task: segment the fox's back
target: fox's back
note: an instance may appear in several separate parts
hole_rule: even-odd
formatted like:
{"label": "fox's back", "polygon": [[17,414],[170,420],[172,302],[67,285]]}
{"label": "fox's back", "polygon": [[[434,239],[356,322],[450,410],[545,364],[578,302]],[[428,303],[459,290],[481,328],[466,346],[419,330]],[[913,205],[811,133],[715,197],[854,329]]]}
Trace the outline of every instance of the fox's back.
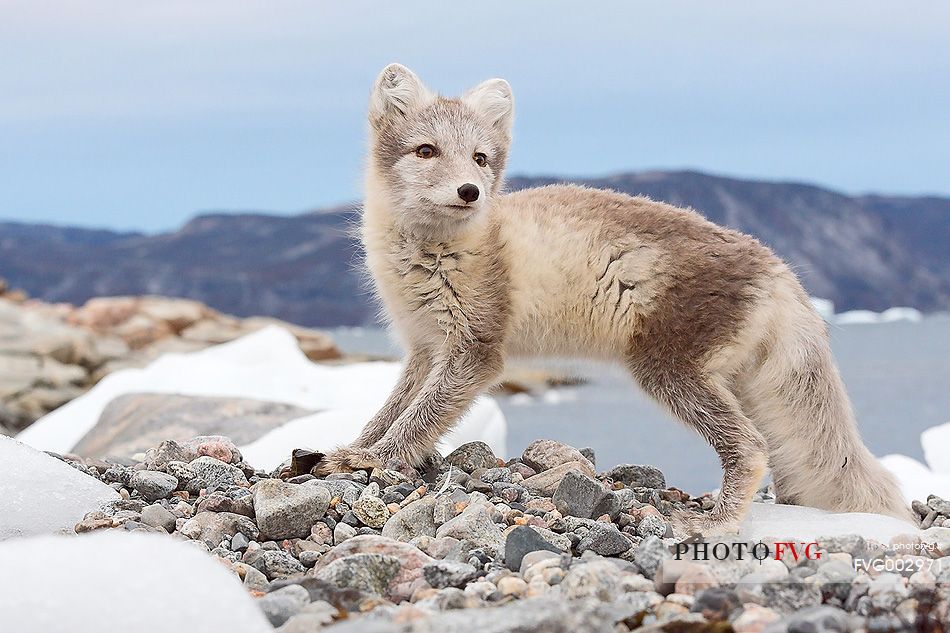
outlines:
{"label": "fox's back", "polygon": [[738,308],[768,280],[769,268],[782,269],[782,263],[753,238],[712,223],[693,211],[615,192],[568,185],[556,185],[514,192],[499,199],[493,209],[494,220],[500,225],[501,250],[509,268],[512,300],[512,343],[515,351],[544,349],[550,353],[600,350],[607,356],[650,324],[652,314],[672,301],[678,303],[677,317],[691,318],[687,311],[714,308],[716,313]]}

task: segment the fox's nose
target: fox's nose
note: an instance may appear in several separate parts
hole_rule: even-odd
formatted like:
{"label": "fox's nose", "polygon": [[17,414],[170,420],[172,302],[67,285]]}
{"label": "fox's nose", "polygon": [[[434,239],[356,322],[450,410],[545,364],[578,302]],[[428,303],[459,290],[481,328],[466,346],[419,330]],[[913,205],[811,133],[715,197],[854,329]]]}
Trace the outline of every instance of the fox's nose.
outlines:
{"label": "fox's nose", "polygon": [[479,195],[479,190],[477,186],[467,182],[458,188],[457,193],[462,200],[469,203],[478,199]]}

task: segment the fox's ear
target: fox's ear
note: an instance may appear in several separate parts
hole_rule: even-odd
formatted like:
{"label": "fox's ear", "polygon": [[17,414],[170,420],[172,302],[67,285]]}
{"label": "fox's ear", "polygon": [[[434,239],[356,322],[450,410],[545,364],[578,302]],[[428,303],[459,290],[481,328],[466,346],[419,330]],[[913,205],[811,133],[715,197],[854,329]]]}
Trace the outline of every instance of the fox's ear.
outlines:
{"label": "fox's ear", "polygon": [[377,127],[386,117],[393,115],[405,115],[432,100],[434,95],[409,68],[397,63],[393,63],[384,68],[377,79],[370,99],[369,116],[370,122]]}
{"label": "fox's ear", "polygon": [[514,104],[511,88],[507,81],[500,79],[489,79],[476,86],[463,95],[462,101],[471,107],[481,115],[489,120],[494,125],[510,136],[514,113]]}

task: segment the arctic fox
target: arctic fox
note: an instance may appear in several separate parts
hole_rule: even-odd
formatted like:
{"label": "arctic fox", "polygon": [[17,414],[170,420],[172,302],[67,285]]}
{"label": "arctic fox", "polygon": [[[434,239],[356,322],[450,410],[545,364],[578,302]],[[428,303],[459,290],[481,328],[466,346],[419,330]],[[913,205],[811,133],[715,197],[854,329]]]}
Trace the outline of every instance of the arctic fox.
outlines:
{"label": "arctic fox", "polygon": [[752,237],[715,225],[694,212],[639,197],[575,186],[551,186],[504,194],[502,185],[513,120],[513,97],[507,81],[487,80],[455,100],[437,96],[403,65],[386,66],[376,81],[369,107],[370,137],[362,227],[367,263],[386,312],[408,353],[403,373],[390,397],[352,445],[336,449],[323,462],[325,472],[377,466],[394,456],[419,466],[479,393],[493,385],[510,355],[576,355],[621,361],[645,391],[715,448],[724,469],[721,492],[711,512],[680,517],[680,529],[708,534],[732,531],[743,517],[767,468],[771,470],[779,501],[841,511],[873,512],[911,518],[895,481],[862,444],[845,390],[831,355],[824,323],[789,267]]}

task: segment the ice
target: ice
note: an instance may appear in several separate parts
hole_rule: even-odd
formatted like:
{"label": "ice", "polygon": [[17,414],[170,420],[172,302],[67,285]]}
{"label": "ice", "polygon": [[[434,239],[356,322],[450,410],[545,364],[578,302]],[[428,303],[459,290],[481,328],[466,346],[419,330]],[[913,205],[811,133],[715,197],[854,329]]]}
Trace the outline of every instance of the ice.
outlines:
{"label": "ice", "polygon": [[845,312],[834,316],[834,322],[840,325],[885,323],[899,321],[919,322],[923,317],[922,313],[914,308],[906,307],[892,307],[880,313],[867,310],[854,310]]}
{"label": "ice", "polygon": [[13,439],[0,435],[0,541],[17,537],[59,533],[71,530],[87,512],[96,510],[104,503],[119,498],[118,494],[109,486],[61,461]]}
{"label": "ice", "polygon": [[865,538],[887,543],[894,536],[901,534],[917,534],[918,528],[909,522],[881,515],[864,513],[833,513],[810,507],[775,504],[753,503],[746,518],[740,527],[739,537],[751,540],[758,540],[768,537],[789,537],[806,540],[815,540],[820,538],[850,534],[859,534]]}
{"label": "ice", "polygon": [[929,494],[936,494],[944,498],[950,498],[950,475],[933,472],[927,465],[907,456],[896,454],[891,454],[880,459],[883,464],[897,479],[905,499],[910,500],[926,500]]}
{"label": "ice", "polygon": [[[921,442],[926,461],[932,471],[950,477],[950,422],[925,430],[921,435]],[[944,494],[945,497],[950,498],[949,494]]]}
{"label": "ice", "polygon": [[[293,421],[289,430],[278,429],[248,446],[251,453],[267,457],[270,464],[280,452],[286,457],[293,448],[315,444],[324,449],[354,438],[388,395],[398,376],[400,364],[388,362],[370,362],[339,366],[313,364],[305,357],[291,334],[279,326],[270,326],[231,342],[192,353],[166,354],[143,369],[121,370],[108,375],[89,392],[43,417],[19,435],[18,439],[44,451],[68,452],[96,423],[105,406],[118,395],[142,392],[221,397],[238,397],[283,402],[323,412]],[[505,456],[506,425],[503,414],[491,398],[483,397],[478,399],[441,448],[451,450],[461,442],[479,439],[489,444],[498,455]],[[249,457],[249,462],[259,467],[267,467]]]}
{"label": "ice", "polygon": [[811,304],[822,318],[830,322],[834,320],[835,313],[834,310],[834,303],[831,301],[826,299],[815,297],[810,297]]}
{"label": "ice", "polygon": [[104,631],[136,631],[142,633],[178,633],[182,631],[226,631],[230,633],[270,633],[272,629],[236,577],[221,564],[191,545],[163,536],[109,531],[77,537],[37,537],[0,543],[0,556],[3,572],[0,576],[0,630],[21,633],[46,633],[52,631],[69,631],[73,633],[100,633]]}

